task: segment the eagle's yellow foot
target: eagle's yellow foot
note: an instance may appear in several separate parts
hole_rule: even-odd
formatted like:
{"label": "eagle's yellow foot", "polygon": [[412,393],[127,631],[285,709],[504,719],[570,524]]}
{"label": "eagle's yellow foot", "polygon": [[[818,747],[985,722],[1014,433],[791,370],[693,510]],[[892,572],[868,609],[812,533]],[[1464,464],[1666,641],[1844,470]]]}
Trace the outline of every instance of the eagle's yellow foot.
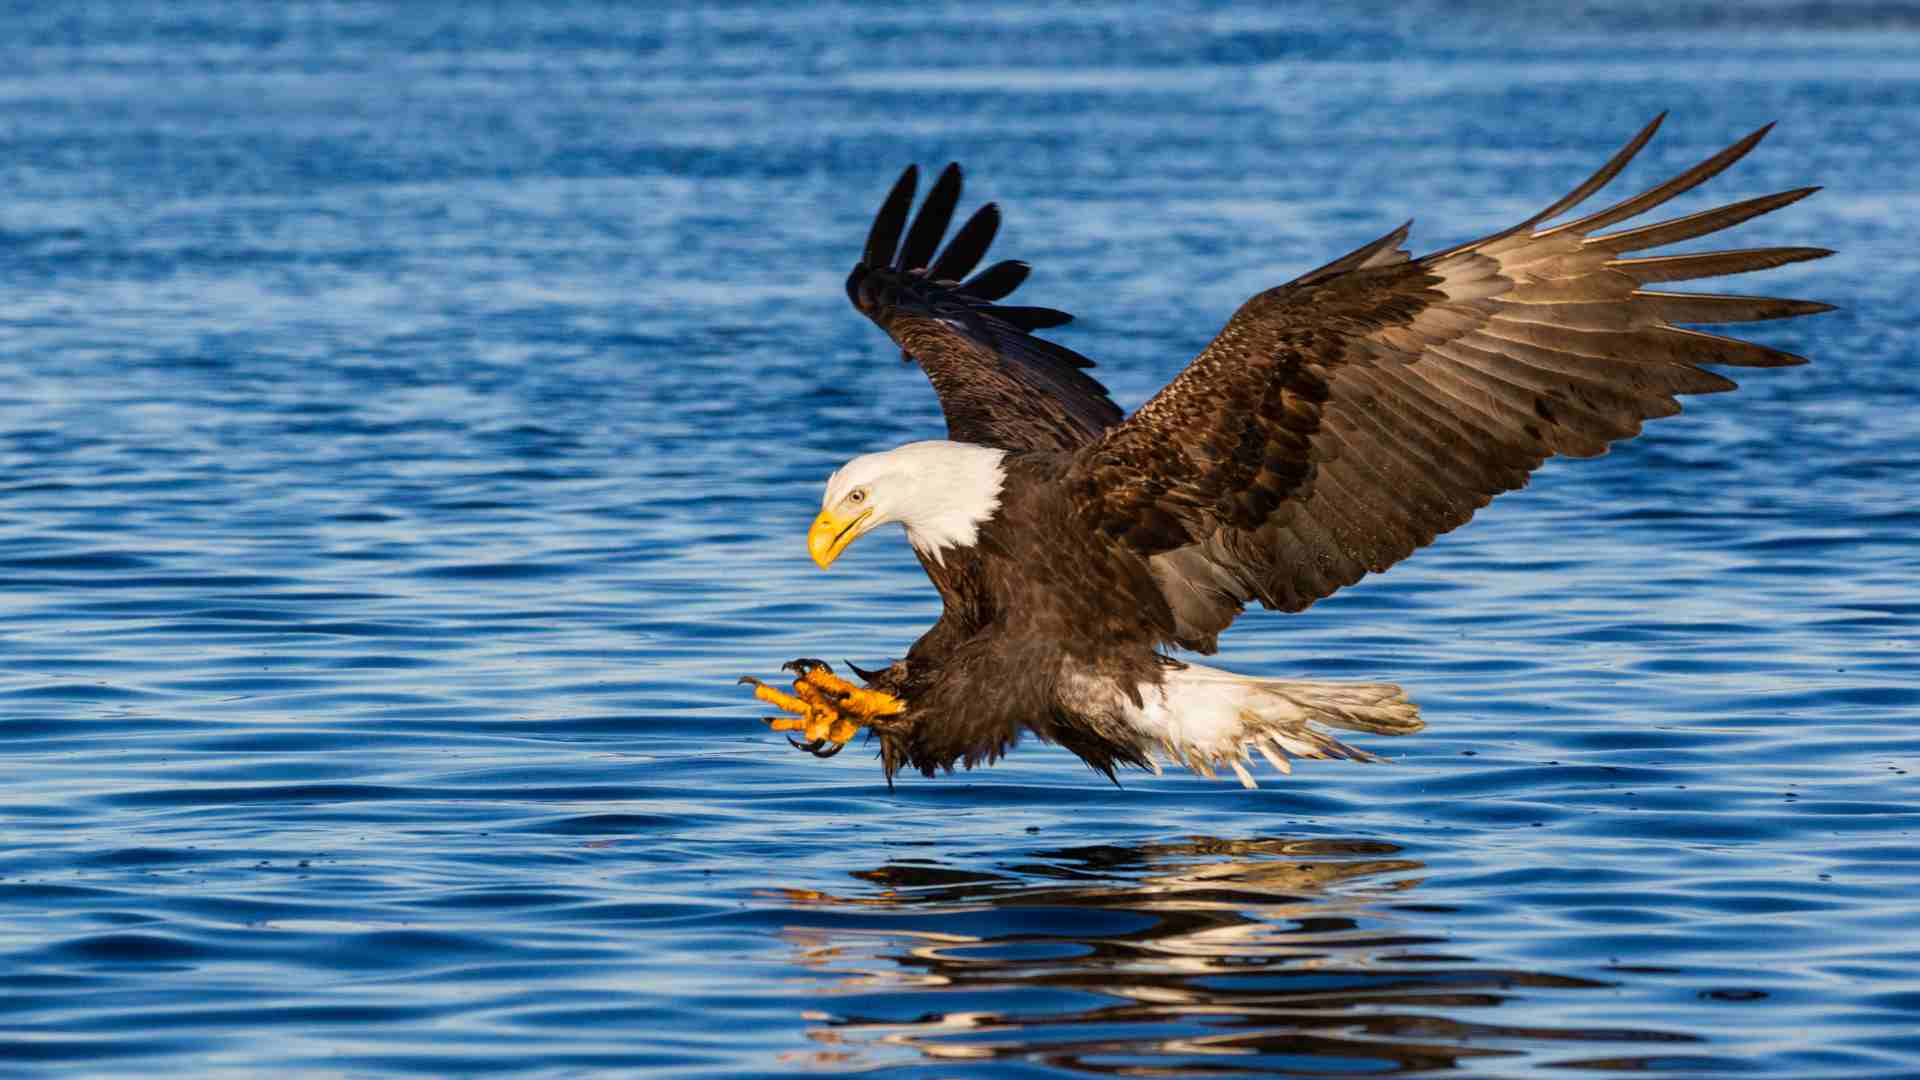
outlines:
{"label": "eagle's yellow foot", "polygon": [[810,659],[797,659],[784,664],[782,669],[793,671],[800,677],[795,682],[796,690],[809,686],[825,695],[843,712],[868,721],[880,717],[896,715],[906,710],[905,702],[890,694],[858,686],[834,674],[829,666],[822,661]]}
{"label": "eagle's yellow foot", "polygon": [[857,726],[841,716],[839,710],[815,689],[795,684],[796,694],[789,694],[749,676],[740,678],[740,683],[755,686],[755,697],[793,714],[793,717],[765,717],[772,730],[784,732],[799,731],[810,741],[804,744],[790,738],[796,745],[822,756],[831,756],[819,752],[830,743],[842,744],[857,733]]}
{"label": "eagle's yellow foot", "polygon": [[822,661],[796,660],[782,666],[798,674],[791,695],[747,675],[738,681],[755,687],[754,696],[794,715],[790,717],[765,717],[773,731],[802,733],[806,743],[789,736],[790,744],[824,759],[837,754],[865,722],[904,711],[905,703],[887,694],[858,687],[834,675]]}

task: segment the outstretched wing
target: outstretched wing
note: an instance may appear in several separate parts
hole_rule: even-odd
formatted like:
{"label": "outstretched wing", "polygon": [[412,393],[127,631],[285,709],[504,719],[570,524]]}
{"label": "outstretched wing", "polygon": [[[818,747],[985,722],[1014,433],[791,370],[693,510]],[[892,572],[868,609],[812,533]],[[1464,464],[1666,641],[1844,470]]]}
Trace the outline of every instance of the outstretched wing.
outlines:
{"label": "outstretched wing", "polygon": [[1736,384],[1697,365],[1769,367],[1803,363],[1803,358],[1751,343],[1671,325],[1776,319],[1830,310],[1830,305],[1796,300],[1648,291],[1641,286],[1758,270],[1831,254],[1824,249],[1778,247],[1639,258],[1628,254],[1703,236],[1799,200],[1816,188],[1782,192],[1663,222],[1599,234],[1699,185],[1747,154],[1769,130],[1765,127],[1673,179],[1597,213],[1558,226],[1538,227],[1603,187],[1651,138],[1664,113],[1570,195],[1512,229],[1410,262],[1392,258],[1399,231],[1304,278],[1253,297],[1185,370],[1132,417],[1077,454],[1070,477],[1088,524],[1150,556],[1179,618],[1183,639],[1205,649],[1249,599],[1291,612],[1394,563],[1467,520],[1495,495],[1521,486],[1550,455],[1596,456],[1652,419],[1680,411],[1675,395],[1730,390]]}
{"label": "outstretched wing", "polygon": [[909,228],[906,224],[917,182],[917,167],[909,166],[896,183],[873,222],[863,256],[846,281],[851,303],[889,334],[907,358],[918,362],[936,388],[952,439],[1012,450],[1066,450],[1082,445],[1122,418],[1104,386],[1084,372],[1093,361],[1030,332],[1072,321],[1070,315],[1053,309],[999,304],[1028,277],[1027,263],[1002,260],[967,278],[985,255],[999,226],[999,208],[990,202],[974,213],[936,256],[961,192],[961,169],[950,163],[933,186]]}

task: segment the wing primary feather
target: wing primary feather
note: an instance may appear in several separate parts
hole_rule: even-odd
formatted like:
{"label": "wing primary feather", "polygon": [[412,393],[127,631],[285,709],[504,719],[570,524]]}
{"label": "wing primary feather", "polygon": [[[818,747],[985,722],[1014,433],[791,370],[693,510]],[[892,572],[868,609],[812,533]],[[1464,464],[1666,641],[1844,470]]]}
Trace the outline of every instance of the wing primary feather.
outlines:
{"label": "wing primary feather", "polygon": [[1612,181],[1647,144],[1658,130],[1668,114],[1663,110],[1600,168],[1567,195],[1520,224],[1512,231],[1516,232],[1530,228],[1578,205]]}
{"label": "wing primary feather", "polygon": [[1638,396],[1707,393],[1734,388],[1729,380],[1698,367],[1659,356],[1645,356],[1635,351],[1648,333],[1657,332],[1657,328],[1641,328],[1629,333],[1604,335],[1616,348],[1606,355],[1595,355],[1578,347],[1546,347],[1509,335],[1504,336],[1493,326],[1462,338],[1460,343],[1498,353],[1533,368],[1564,376],[1569,390],[1577,391],[1584,382],[1598,379],[1605,396],[1624,389]]}
{"label": "wing primary feather", "polygon": [[1701,279],[1764,270],[1792,263],[1823,258],[1834,253],[1829,249],[1814,247],[1771,247],[1761,248],[1614,260],[1608,264],[1608,268],[1624,273],[1641,285]]}
{"label": "wing primary feather", "polygon": [[962,173],[955,162],[946,167],[929,190],[901,246],[895,268],[902,270],[922,269],[929,266],[950,221],[962,189]]}
{"label": "wing primary feather", "polygon": [[[1027,346],[1049,358],[1072,367],[1084,369],[1095,366],[1093,361],[1057,343],[1040,338],[1030,337],[1024,342]],[[1104,389],[1093,383],[1089,389],[1099,389],[1104,395]]]}
{"label": "wing primary feather", "polygon": [[937,258],[927,276],[938,281],[957,281],[972,271],[985,255],[997,233],[1000,222],[1000,214],[996,203],[987,203],[968,218]]}
{"label": "wing primary feather", "polygon": [[1550,206],[1512,227],[1428,256],[1426,261],[1432,261],[1523,232],[1579,204],[1611,182],[1650,141],[1668,115],[1665,110],[1658,114],[1604,164],[1577,187]]}
{"label": "wing primary feather", "polygon": [[1651,224],[1630,230],[1588,238],[1585,242],[1611,252],[1627,252],[1663,246],[1717,232],[1796,202],[1820,190],[1816,186],[1800,188],[1747,200],[1675,219]]}
{"label": "wing primary feather", "polygon": [[1769,133],[1774,125],[1770,122],[1723,150],[1673,178],[1647,191],[1583,218],[1544,231],[1539,235],[1548,236],[1567,230],[1583,236],[1613,223],[1628,219],[1662,204],[1712,178],[1745,156]]}
{"label": "wing primary feather", "polygon": [[1001,299],[1015,291],[1026,279],[1030,272],[1029,264],[1019,260],[1004,260],[990,266],[959,286],[957,291],[983,300],[994,301]]}
{"label": "wing primary feather", "polygon": [[1067,324],[1073,321],[1073,316],[1065,312],[1050,308],[1022,306],[991,306],[981,310],[997,317],[1014,326],[1028,331]]}
{"label": "wing primary feather", "polygon": [[1685,363],[1700,363],[1747,367],[1779,367],[1803,365],[1808,362],[1805,357],[1738,339],[1691,329],[1662,327],[1655,340],[1638,346],[1649,353],[1656,350],[1666,358]]}
{"label": "wing primary feather", "polygon": [[1637,291],[1633,294],[1634,306],[1668,322],[1705,324],[1775,320],[1830,311],[1835,308],[1827,303],[1780,298],[1713,294],[1668,293]]}
{"label": "wing primary feather", "polygon": [[883,267],[891,265],[917,186],[918,169],[916,165],[908,165],[897,180],[878,212],[870,229],[864,250],[863,262],[870,267]]}

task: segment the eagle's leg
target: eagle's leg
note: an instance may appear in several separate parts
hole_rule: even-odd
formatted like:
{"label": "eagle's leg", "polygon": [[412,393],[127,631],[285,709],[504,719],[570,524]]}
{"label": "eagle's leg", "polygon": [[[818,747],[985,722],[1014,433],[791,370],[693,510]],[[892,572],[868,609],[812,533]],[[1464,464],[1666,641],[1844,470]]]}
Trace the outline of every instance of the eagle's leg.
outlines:
{"label": "eagle's leg", "polygon": [[755,686],[755,697],[781,708],[793,717],[765,717],[773,731],[800,731],[808,741],[804,742],[788,737],[793,746],[823,758],[835,755],[864,726],[904,711],[905,703],[889,694],[859,687],[837,677],[823,661],[803,659],[790,662],[782,667],[797,674],[791,695],[750,676],[740,678],[740,683]]}
{"label": "eagle's leg", "polygon": [[842,716],[837,708],[815,689],[795,682],[796,695],[786,693],[748,675],[739,681],[755,687],[755,697],[790,713],[794,716],[765,718],[774,731],[800,731],[810,742],[802,747],[816,749],[829,742],[843,743],[857,733],[857,726]]}

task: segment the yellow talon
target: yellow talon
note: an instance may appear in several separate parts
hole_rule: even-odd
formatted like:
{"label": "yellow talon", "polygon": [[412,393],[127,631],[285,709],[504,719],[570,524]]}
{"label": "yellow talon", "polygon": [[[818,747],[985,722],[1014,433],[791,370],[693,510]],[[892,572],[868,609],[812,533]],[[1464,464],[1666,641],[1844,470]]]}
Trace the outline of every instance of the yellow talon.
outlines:
{"label": "yellow talon", "polygon": [[[817,687],[797,680],[794,685],[797,696],[809,707],[809,720],[805,730],[805,737],[811,741],[827,738],[830,732],[848,724],[836,706]],[[844,742],[846,738],[838,738],[831,741]]]}
{"label": "yellow talon", "polygon": [[756,679],[754,695],[757,699],[770,703],[783,710],[810,719],[814,716],[815,709],[809,702],[766,685],[759,683]]}
{"label": "yellow talon", "polygon": [[822,712],[839,713],[838,704],[833,700],[819,687],[804,680],[796,680],[793,685],[795,693],[817,713]]}
{"label": "yellow talon", "polygon": [[836,675],[824,667],[810,667],[795,683],[809,683],[823,690],[836,694],[846,694],[858,689],[855,685]]}
{"label": "yellow talon", "polygon": [[897,715],[906,709],[906,703],[890,694],[857,687],[842,704],[865,717],[870,718]]}
{"label": "yellow talon", "polygon": [[795,683],[796,690],[805,695],[804,687],[811,686],[829,694],[841,709],[864,718],[894,715],[905,710],[905,703],[892,695],[856,686],[823,668],[816,667],[811,669]]}
{"label": "yellow talon", "polygon": [[793,715],[764,718],[773,732],[798,732],[808,744],[794,743],[820,757],[829,757],[858,734],[861,727],[879,717],[890,716],[905,711],[905,703],[892,695],[859,687],[816,665],[795,680],[791,694],[765,684],[750,675],[739,680],[754,687],[754,697]]}

